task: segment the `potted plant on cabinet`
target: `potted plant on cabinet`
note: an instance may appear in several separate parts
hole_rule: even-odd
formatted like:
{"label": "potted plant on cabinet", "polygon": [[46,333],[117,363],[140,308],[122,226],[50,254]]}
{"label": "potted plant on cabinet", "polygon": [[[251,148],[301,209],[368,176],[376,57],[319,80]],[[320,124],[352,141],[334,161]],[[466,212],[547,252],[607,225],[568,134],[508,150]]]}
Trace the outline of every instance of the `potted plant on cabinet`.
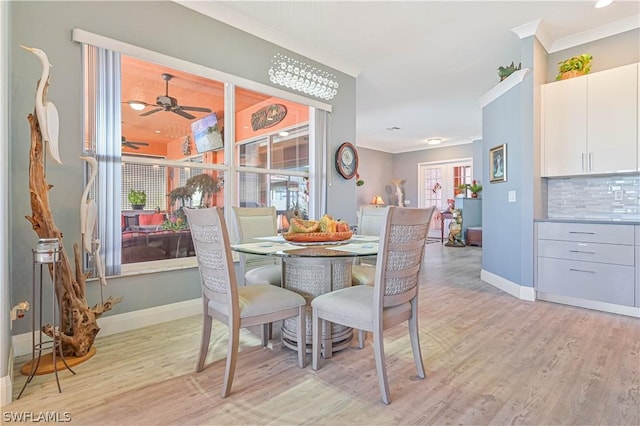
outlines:
{"label": "potted plant on cabinet", "polygon": [[472,184],[470,184],[469,183],[468,188],[471,192],[471,198],[477,198],[480,191],[482,191],[482,185],[478,184],[476,180],[473,180]]}
{"label": "potted plant on cabinet", "polygon": [[586,74],[590,72],[591,68],[592,55],[588,54],[584,54],[575,56],[558,63],[559,67],[559,73],[556,77],[556,80],[562,80],[571,78]]}
{"label": "potted plant on cabinet", "polygon": [[128,200],[131,204],[132,210],[141,210],[145,207],[146,203],[146,192],[143,190],[137,190],[131,189],[128,194]]}
{"label": "potted plant on cabinet", "polygon": [[513,73],[516,71],[521,69],[521,63],[517,66],[516,67],[513,61],[509,66],[505,67],[501,66],[498,68],[498,72],[500,79],[500,81],[502,81],[508,77]]}

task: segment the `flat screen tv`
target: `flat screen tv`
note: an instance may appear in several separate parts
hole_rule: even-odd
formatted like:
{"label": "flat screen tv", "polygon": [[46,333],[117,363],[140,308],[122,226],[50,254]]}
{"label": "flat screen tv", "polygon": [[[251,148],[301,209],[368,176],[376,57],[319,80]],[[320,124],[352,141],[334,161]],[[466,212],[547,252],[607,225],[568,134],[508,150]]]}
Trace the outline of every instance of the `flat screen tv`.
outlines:
{"label": "flat screen tv", "polygon": [[191,123],[191,128],[196,148],[198,153],[202,153],[211,151],[215,151],[223,148],[223,139],[221,129],[219,125],[217,117],[215,113],[212,113],[200,119]]}

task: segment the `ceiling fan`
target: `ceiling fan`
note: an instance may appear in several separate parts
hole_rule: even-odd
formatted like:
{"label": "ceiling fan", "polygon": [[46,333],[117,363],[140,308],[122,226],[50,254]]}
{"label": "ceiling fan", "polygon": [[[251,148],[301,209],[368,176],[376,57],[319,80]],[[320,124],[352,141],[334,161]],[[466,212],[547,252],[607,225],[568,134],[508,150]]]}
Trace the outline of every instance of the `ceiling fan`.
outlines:
{"label": "ceiling fan", "polygon": [[184,111],[212,112],[210,108],[187,106],[183,106],[179,105],[177,99],[169,96],[168,93],[168,88],[169,82],[173,77],[171,74],[163,73],[161,77],[165,80],[166,88],[165,95],[159,95],[156,99],[156,104],[157,108],[140,114],[140,116],[147,116],[160,111],[169,111],[179,115],[187,119],[195,119],[196,117]]}
{"label": "ceiling fan", "polygon": [[122,136],[122,147],[127,147],[133,149],[141,149],[138,147],[143,146],[148,146],[149,144],[145,142],[141,142],[129,141],[126,140],[125,136]]}

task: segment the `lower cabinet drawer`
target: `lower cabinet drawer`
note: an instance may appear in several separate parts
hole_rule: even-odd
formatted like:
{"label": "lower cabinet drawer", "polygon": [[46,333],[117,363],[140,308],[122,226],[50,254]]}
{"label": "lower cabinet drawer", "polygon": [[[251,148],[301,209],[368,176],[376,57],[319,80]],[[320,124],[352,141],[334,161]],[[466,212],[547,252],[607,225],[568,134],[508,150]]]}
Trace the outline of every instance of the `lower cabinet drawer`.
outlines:
{"label": "lower cabinet drawer", "polygon": [[634,306],[635,293],[634,282],[635,268],[630,266],[615,265],[538,257],[538,266],[537,290],[560,295],[629,306]]}
{"label": "lower cabinet drawer", "polygon": [[634,257],[634,245],[620,245],[580,242],[549,240],[538,240],[538,256],[544,257],[583,261],[615,264],[619,265],[634,266],[635,262]]}

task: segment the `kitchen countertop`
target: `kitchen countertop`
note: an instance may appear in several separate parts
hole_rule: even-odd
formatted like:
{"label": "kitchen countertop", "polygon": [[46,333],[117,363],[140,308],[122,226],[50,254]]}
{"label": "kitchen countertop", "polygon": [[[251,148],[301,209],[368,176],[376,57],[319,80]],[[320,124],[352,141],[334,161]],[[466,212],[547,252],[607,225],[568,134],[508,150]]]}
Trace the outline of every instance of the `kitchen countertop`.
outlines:
{"label": "kitchen countertop", "polygon": [[591,219],[555,219],[552,218],[548,219],[534,219],[534,222],[545,222],[568,223],[576,223],[595,224],[618,225],[640,225],[640,221],[627,221],[613,220]]}

